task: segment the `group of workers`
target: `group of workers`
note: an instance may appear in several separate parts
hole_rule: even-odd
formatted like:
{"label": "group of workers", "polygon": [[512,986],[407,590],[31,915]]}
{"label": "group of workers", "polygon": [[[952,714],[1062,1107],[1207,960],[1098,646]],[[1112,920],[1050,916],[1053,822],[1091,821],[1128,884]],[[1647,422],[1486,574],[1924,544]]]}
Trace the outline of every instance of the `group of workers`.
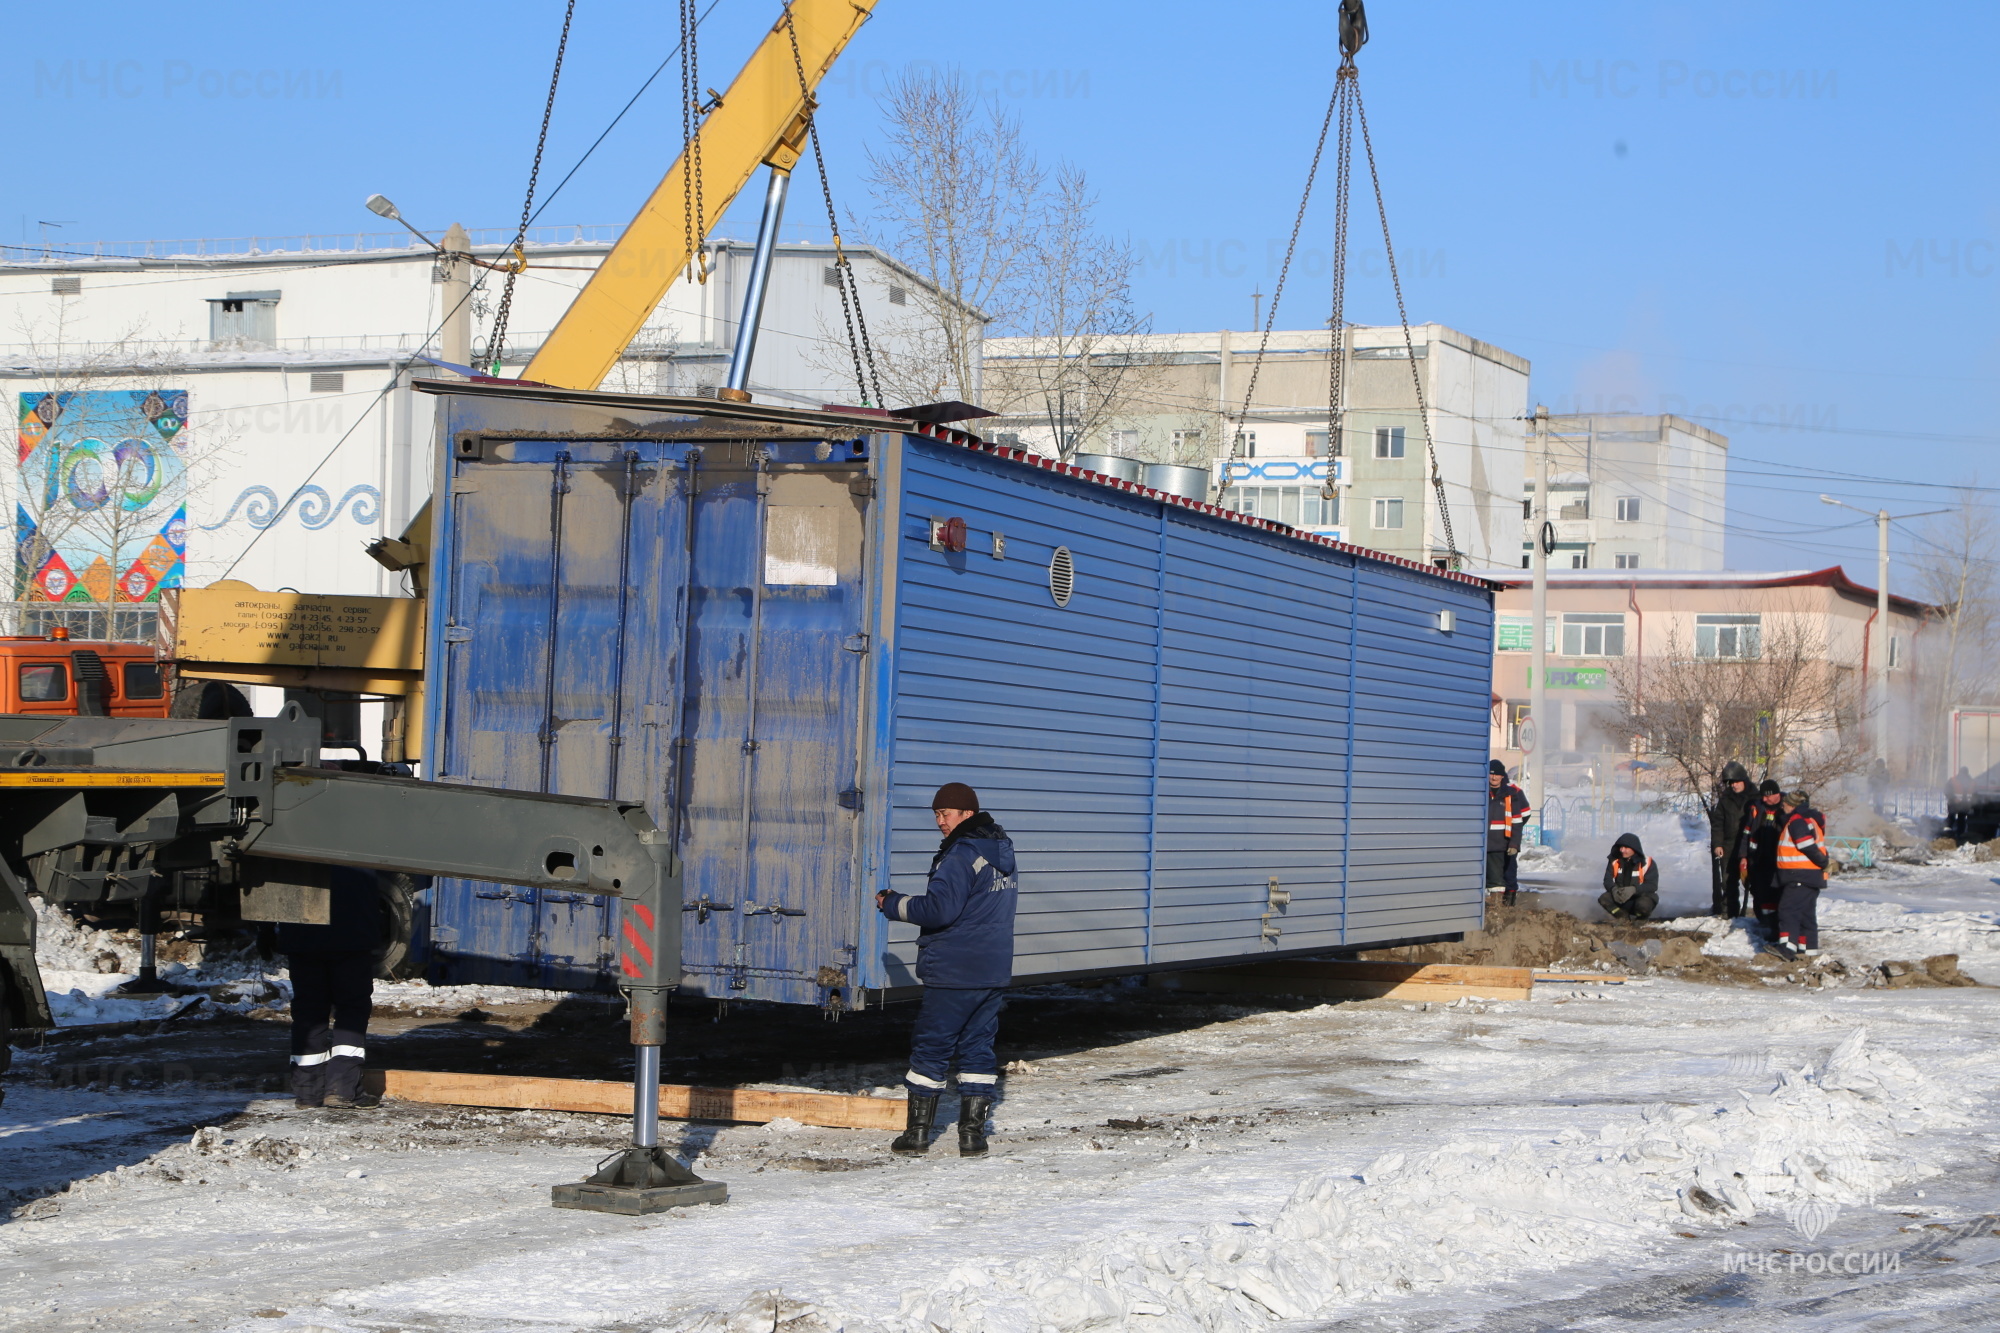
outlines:
{"label": "group of workers", "polygon": [[1710,846],[1712,866],[1712,913],[1719,916],[1753,915],[1768,937],[1767,951],[1787,959],[1819,953],[1817,910],[1819,894],[1826,886],[1830,854],[1826,845],[1826,819],[1803,790],[1784,791],[1776,781],[1765,778],[1752,793],[1748,773],[1741,763],[1729,762],[1724,768],[1710,807]]}
{"label": "group of workers", "polygon": [[[1805,791],[1784,792],[1778,783],[1767,778],[1752,792],[1748,773],[1740,762],[1726,764],[1710,805],[1713,915],[1729,918],[1753,914],[1767,939],[1766,951],[1788,960],[1819,953],[1817,904],[1829,864],[1825,820]],[[1518,860],[1531,808],[1524,792],[1511,781],[1503,761],[1489,762],[1486,886],[1510,906],[1517,902]],[[1619,834],[1607,857],[1599,904],[1612,919],[1645,920],[1657,910],[1660,896],[1660,868],[1634,833]]]}

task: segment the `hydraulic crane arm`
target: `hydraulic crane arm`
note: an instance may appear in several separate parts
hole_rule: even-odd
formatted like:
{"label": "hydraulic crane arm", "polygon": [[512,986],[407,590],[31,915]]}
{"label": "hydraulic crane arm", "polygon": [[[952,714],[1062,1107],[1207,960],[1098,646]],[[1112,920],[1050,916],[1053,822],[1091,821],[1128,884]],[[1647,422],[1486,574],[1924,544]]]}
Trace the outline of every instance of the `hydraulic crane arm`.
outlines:
{"label": "hydraulic crane arm", "polygon": [[[696,248],[763,162],[788,173],[804,147],[813,102],[811,93],[872,11],[876,0],[793,0],[698,130],[703,165],[702,215],[693,229]],[[654,311],[675,278],[697,257],[688,244],[688,162],[685,155],[676,161],[574,301],[523,374],[526,379],[563,388],[595,390]]]}

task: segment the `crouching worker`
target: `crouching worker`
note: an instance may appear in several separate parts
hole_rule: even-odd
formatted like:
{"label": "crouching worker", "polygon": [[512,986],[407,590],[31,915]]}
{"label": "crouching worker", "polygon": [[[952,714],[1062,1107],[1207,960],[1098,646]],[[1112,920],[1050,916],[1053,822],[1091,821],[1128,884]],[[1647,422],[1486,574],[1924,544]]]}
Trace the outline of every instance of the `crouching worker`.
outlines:
{"label": "crouching worker", "polygon": [[977,795],[967,784],[954,782],[938,788],[932,807],[942,839],[924,895],[914,896],[885,891],[877,894],[878,909],[890,920],[917,924],[921,929],[916,973],[924,988],[913,1035],[905,1132],[891,1144],[893,1152],[913,1155],[927,1152],[939,1097],[954,1066],[961,1103],[958,1126],[961,1157],[986,1153],[985,1123],[995,1097],[1000,1068],[995,1049],[999,1015],[1012,970],[1017,889],[1015,851],[1004,830],[980,808]]}
{"label": "crouching worker", "polygon": [[1598,900],[1608,915],[1616,919],[1644,920],[1650,917],[1658,906],[1659,888],[1658,867],[1646,854],[1636,834],[1624,833],[1617,839],[1608,858],[1603,882],[1605,891]]}
{"label": "crouching worker", "polygon": [[378,887],[373,873],[346,868],[331,869],[329,921],[323,925],[284,923],[277,926],[278,949],[285,954],[293,988],[291,1043],[292,1090],[299,1108],[368,1108],[379,1104],[380,1098],[361,1089],[381,915]]}

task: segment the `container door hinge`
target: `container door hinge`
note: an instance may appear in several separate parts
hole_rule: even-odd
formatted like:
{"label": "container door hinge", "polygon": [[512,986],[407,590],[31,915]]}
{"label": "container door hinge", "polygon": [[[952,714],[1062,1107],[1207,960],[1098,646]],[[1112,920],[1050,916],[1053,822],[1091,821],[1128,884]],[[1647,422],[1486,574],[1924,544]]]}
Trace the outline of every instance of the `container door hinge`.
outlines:
{"label": "container door hinge", "polygon": [[451,485],[451,493],[456,495],[477,493],[479,489],[478,478],[471,476],[460,475],[453,478]]}
{"label": "container door hinge", "polygon": [[856,654],[866,654],[870,649],[870,636],[865,633],[850,635],[843,642],[843,649]]}
{"label": "container door hinge", "polygon": [[447,625],[444,629],[444,642],[449,643],[460,643],[472,641],[473,633],[470,627]]}
{"label": "container door hinge", "polygon": [[840,808],[858,812],[864,808],[864,799],[862,791],[858,788],[847,788],[838,793],[837,801]]}
{"label": "container door hinge", "polygon": [[848,485],[851,495],[857,498],[867,499],[875,496],[875,478],[864,473],[849,476]]}

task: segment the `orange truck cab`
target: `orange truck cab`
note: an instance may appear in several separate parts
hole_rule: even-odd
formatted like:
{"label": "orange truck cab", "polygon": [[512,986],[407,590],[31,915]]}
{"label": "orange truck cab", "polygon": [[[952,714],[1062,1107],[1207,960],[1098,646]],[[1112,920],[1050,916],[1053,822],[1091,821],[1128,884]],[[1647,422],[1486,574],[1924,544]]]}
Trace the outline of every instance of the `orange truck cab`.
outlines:
{"label": "orange truck cab", "polygon": [[169,702],[165,670],[150,644],[71,640],[60,627],[49,636],[0,636],[0,712],[16,714],[70,715],[167,718]]}

